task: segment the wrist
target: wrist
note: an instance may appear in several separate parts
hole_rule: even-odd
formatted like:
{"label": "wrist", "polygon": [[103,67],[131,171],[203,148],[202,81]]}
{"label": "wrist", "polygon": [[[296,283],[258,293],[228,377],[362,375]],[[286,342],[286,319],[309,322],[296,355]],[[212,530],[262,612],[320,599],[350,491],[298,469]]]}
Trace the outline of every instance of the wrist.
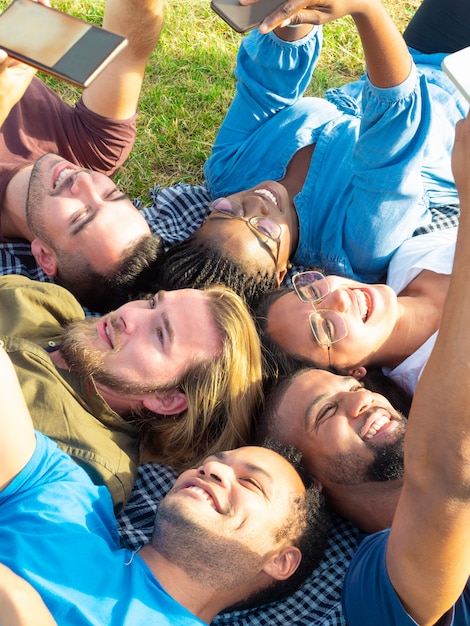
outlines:
{"label": "wrist", "polygon": [[281,27],[277,27],[273,32],[281,39],[288,42],[293,42],[301,39],[305,37],[313,30],[315,26],[311,24],[288,24]]}

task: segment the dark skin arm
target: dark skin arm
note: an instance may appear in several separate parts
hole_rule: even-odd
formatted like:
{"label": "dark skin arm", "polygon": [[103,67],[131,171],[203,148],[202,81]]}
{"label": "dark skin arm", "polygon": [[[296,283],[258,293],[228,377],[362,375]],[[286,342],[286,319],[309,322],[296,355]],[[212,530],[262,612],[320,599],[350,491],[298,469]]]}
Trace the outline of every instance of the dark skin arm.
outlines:
{"label": "dark skin arm", "polygon": [[[406,44],[392,20],[379,0],[325,0],[321,2],[314,2],[307,0],[288,0],[266,18],[259,28],[261,34],[274,30],[279,37],[287,41],[295,41],[305,36],[311,29],[311,25],[324,24],[348,15],[354,20],[362,43],[369,78],[373,85],[380,88],[387,88],[401,84],[409,75],[411,68],[411,59]],[[289,28],[287,24],[304,24],[298,28]],[[240,0],[241,4],[252,4],[254,0]]]}

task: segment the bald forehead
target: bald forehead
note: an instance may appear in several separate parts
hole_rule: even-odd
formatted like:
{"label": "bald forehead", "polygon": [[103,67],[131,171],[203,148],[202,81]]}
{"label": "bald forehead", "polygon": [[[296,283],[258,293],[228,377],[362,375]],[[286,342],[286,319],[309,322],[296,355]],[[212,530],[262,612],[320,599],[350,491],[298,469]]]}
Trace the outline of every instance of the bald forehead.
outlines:
{"label": "bald forehead", "polygon": [[298,473],[289,461],[273,450],[259,446],[247,446],[230,451],[218,453],[214,456],[223,462],[231,463],[241,463],[248,471],[261,473],[276,491],[278,487],[281,492],[287,487],[296,492],[305,493],[305,487]]}

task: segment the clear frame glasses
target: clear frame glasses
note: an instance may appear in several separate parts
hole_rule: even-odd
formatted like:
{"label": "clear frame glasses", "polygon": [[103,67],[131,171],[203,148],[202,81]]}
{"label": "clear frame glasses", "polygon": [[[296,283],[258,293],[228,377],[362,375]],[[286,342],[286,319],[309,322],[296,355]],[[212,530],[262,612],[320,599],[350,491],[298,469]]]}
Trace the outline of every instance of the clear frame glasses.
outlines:
{"label": "clear frame glasses", "polygon": [[232,199],[222,197],[213,201],[207,206],[206,217],[211,213],[216,212],[226,216],[232,219],[238,219],[244,221],[257,238],[265,244],[269,241],[275,242],[277,247],[275,256],[273,255],[275,266],[277,270],[282,230],[280,226],[275,221],[268,217],[262,215],[246,218],[244,209],[241,203]]}
{"label": "clear frame glasses", "polygon": [[308,271],[294,275],[292,281],[295,292],[300,300],[311,304],[313,311],[309,316],[309,320],[312,333],[315,339],[320,346],[326,346],[328,350],[329,359],[331,345],[345,338],[348,333],[346,322],[341,313],[331,309],[319,309],[315,305],[320,303],[330,292],[329,284],[325,277],[321,272],[315,271]]}

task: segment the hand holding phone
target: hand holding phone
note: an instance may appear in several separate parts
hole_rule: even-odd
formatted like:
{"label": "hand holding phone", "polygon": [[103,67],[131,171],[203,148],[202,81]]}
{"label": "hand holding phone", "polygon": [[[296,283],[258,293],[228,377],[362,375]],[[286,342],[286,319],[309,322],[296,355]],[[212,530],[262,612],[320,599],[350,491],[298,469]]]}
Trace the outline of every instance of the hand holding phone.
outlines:
{"label": "hand holding phone", "polygon": [[470,104],[470,46],[454,53],[447,55],[442,62],[442,69],[467,100]]}
{"label": "hand holding phone", "polygon": [[86,87],[128,42],[121,36],[40,3],[29,0],[15,0],[0,16],[0,48],[4,50],[12,57],[43,71],[81,87]]}
{"label": "hand holding phone", "polygon": [[285,0],[262,0],[250,5],[241,5],[238,0],[211,0],[211,7],[231,28],[240,33],[244,33],[256,27],[270,14],[282,4]]}

